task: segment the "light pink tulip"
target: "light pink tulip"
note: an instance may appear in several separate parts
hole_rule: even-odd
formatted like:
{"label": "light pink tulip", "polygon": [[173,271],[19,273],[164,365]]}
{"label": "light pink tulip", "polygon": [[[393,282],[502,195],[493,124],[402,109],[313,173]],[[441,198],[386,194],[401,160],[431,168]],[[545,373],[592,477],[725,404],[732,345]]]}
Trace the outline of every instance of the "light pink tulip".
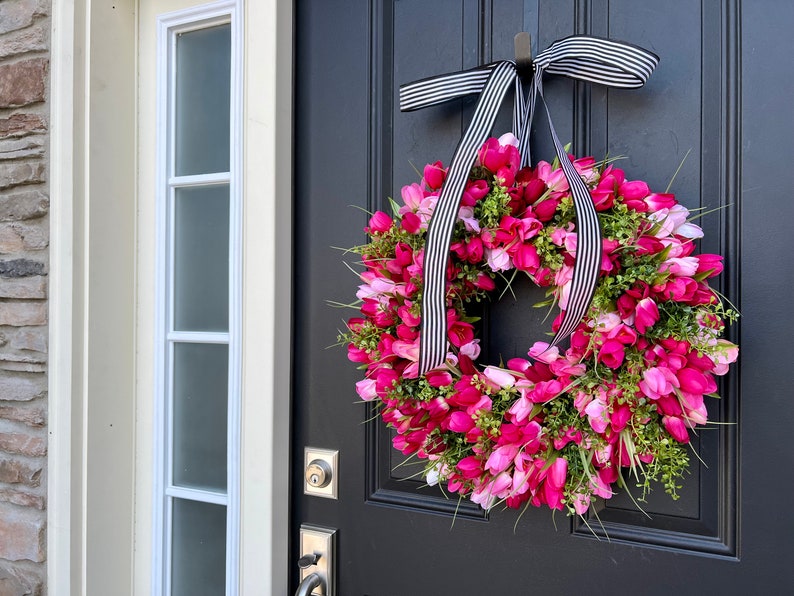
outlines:
{"label": "light pink tulip", "polygon": [[491,366],[487,366],[483,372],[484,376],[498,386],[502,388],[509,388],[516,384],[516,378],[506,370]]}
{"label": "light pink tulip", "polygon": [[646,396],[652,399],[657,399],[662,396],[671,394],[674,387],[680,387],[680,383],[678,379],[672,371],[666,367],[653,367],[643,371],[643,380],[639,382],[639,387]]}
{"label": "light pink tulip", "polygon": [[606,404],[598,399],[593,399],[587,406],[584,411],[588,415],[590,426],[598,433],[603,433],[609,424],[608,410]]}
{"label": "light pink tulip", "polygon": [[510,258],[507,252],[504,248],[500,247],[498,248],[489,248],[485,250],[486,260],[489,267],[492,271],[505,271],[511,268]]}
{"label": "light pink tulip", "polygon": [[376,386],[376,381],[373,379],[364,379],[356,383],[356,391],[361,398],[365,401],[371,401],[377,397]]}
{"label": "light pink tulip", "polygon": [[509,444],[498,447],[492,451],[486,463],[485,468],[495,475],[505,470],[508,466],[512,464],[514,459],[518,452],[519,448],[516,444]]}

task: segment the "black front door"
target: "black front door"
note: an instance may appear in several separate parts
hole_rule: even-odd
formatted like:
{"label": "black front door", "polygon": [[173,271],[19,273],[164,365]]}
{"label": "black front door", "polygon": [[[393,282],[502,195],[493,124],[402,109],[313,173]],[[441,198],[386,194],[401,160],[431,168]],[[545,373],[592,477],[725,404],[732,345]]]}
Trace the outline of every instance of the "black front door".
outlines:
{"label": "black front door", "polygon": [[[600,594],[793,593],[794,519],[787,497],[794,494],[794,448],[789,438],[794,425],[792,323],[787,303],[794,290],[791,264],[794,173],[790,163],[794,125],[791,108],[794,5],[786,1],[755,1],[479,0],[305,0],[296,2],[295,252],[293,385],[292,586],[297,585],[297,527],[305,522],[338,528],[339,594],[382,596],[446,594]],[[549,77],[545,90],[558,133],[580,155],[628,155],[620,167],[662,192],[690,149],[671,191],[690,209],[704,208],[702,251],[725,254],[727,267],[715,286],[741,309],[743,317],[730,336],[741,344],[740,364],[721,382],[721,400],[709,404],[711,419],[721,423],[702,431],[695,445],[704,464],[696,460],[676,502],[657,489],[645,507],[648,519],[620,494],[601,507],[589,530],[583,521],[531,507],[519,520],[515,511],[494,510],[489,515],[425,487],[400,465],[403,457],[391,449],[389,432],[353,391],[360,374],[341,348],[330,348],[351,312],[335,310],[326,301],[351,302],[358,282],[343,263],[341,248],[362,244],[368,211],[385,208],[387,196],[399,197],[401,187],[419,180],[415,169],[440,158],[447,164],[473,109],[473,98],[405,115],[397,109],[399,84],[512,56],[514,33],[528,30],[537,49],[577,32],[640,44],[661,56],[660,66],[642,91],[614,91]],[[547,328],[525,314],[538,295],[522,286],[515,301],[507,298],[489,308],[485,342],[493,355],[520,356]],[[307,446],[340,450],[339,500],[303,495],[303,450]],[[550,160],[554,154],[542,120],[533,134],[533,156]],[[494,130],[496,136],[509,129],[509,109]]]}

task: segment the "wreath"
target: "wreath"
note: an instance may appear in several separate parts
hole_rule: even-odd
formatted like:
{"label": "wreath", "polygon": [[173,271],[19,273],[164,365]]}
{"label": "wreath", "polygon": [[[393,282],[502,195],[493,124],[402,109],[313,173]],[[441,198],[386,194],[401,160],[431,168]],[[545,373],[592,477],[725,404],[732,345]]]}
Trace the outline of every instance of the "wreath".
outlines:
{"label": "wreath", "polygon": [[360,315],[350,319],[339,340],[347,344],[348,357],[366,372],[355,388],[362,400],[378,403],[382,419],[396,432],[392,445],[404,454],[426,460],[423,475],[429,485],[444,483],[448,491],[471,499],[487,510],[501,502],[511,508],[542,505],[582,516],[597,498],[610,499],[617,487],[627,489],[632,478],[644,499],[655,481],[675,500],[689,465],[690,433],[709,422],[704,397],[716,395],[715,375],[724,375],[737,357],[739,347],[720,337],[726,324],[738,316],[735,309],[727,308],[706,281],[723,271],[721,255],[696,253],[696,240],[704,234],[672,194],[652,192],[644,181],[628,180],[623,170],[590,157],[570,159],[589,189],[602,229],[603,256],[597,285],[588,313],[572,334],[567,350],[539,341],[530,347],[527,358],[514,358],[498,365],[477,366],[481,348],[472,306],[493,297],[499,286],[521,272],[546,290],[548,305],[556,303],[561,311],[551,328],[557,330],[566,308],[577,247],[575,212],[567,181],[557,161],[521,169],[517,140],[511,135],[486,140],[470,173],[454,228],[447,271],[446,313],[449,347],[445,363],[421,376],[418,368],[424,252],[427,228],[447,172],[439,161],[424,167],[422,181],[402,188],[402,206],[392,201],[393,216],[378,210],[368,221],[369,243],[355,248],[363,264],[357,296]]}

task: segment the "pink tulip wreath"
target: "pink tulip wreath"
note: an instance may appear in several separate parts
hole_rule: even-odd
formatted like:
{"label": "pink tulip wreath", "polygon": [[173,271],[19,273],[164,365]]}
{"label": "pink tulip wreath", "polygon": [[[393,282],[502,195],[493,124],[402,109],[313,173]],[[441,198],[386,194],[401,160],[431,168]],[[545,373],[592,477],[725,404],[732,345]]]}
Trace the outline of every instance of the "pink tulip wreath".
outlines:
{"label": "pink tulip wreath", "polygon": [[566,179],[557,163],[522,169],[514,136],[487,139],[471,172],[455,224],[447,275],[447,317],[449,348],[445,365],[418,376],[420,310],[426,230],[447,172],[440,162],[425,166],[421,183],[404,187],[393,217],[378,210],[368,222],[369,243],[354,249],[365,265],[357,295],[361,315],[350,319],[340,340],[348,344],[348,356],[366,372],[355,388],[362,399],[379,402],[382,419],[395,431],[394,448],[427,461],[423,474],[429,484],[444,483],[448,491],[467,497],[487,510],[500,502],[514,509],[532,504],[584,515],[597,496],[609,500],[616,486],[628,489],[629,477],[641,489],[640,501],[658,480],[674,500],[688,466],[690,433],[708,421],[704,397],[716,394],[715,375],[724,375],[738,354],[737,346],[720,337],[726,322],[734,321],[738,314],[725,306],[705,281],[723,271],[721,255],[693,253],[702,230],[690,220],[690,212],[670,194],[653,193],[645,182],[627,180],[624,171],[591,158],[576,159],[573,164],[586,183],[599,216],[603,237],[603,256],[599,281],[588,315],[572,335],[566,350],[537,341],[528,351],[529,359],[515,358],[502,365],[477,366],[480,347],[468,306],[493,296],[499,278],[520,271],[547,290],[548,298],[565,311],[577,246],[574,210]]}

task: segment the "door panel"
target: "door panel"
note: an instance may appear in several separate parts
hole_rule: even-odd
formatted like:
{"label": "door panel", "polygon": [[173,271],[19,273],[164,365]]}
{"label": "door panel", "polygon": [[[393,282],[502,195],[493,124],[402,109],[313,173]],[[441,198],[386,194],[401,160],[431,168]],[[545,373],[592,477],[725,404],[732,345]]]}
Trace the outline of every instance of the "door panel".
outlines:
{"label": "door panel", "polygon": [[[293,398],[293,452],[300,455],[305,445],[341,450],[339,501],[303,496],[301,457],[293,457],[293,528],[305,521],[339,528],[340,594],[515,594],[538,588],[545,593],[569,593],[584,587],[597,594],[615,589],[615,568],[623,585],[643,586],[642,593],[696,592],[692,577],[702,578],[699,586],[743,594],[762,575],[794,585],[770,560],[756,554],[774,548],[791,556],[791,515],[777,527],[748,526],[755,504],[746,497],[773,482],[794,488],[776,469],[790,470],[794,451],[783,439],[784,422],[793,423],[791,408],[777,412],[775,422],[740,415],[740,397],[752,406],[785,388],[773,375],[740,392],[740,370],[751,370],[763,355],[758,337],[776,337],[778,346],[792,354],[784,335],[793,330],[789,316],[784,325],[767,316],[748,320],[757,306],[740,302],[759,298],[743,284],[742,267],[756,258],[757,245],[741,245],[740,237],[759,235],[770,222],[756,211],[751,221],[744,220],[742,175],[755,180],[763,159],[744,157],[740,124],[754,128],[771,117],[762,109],[740,112],[742,50],[753,46],[764,27],[756,22],[745,28],[743,18],[794,20],[794,10],[778,2],[776,15],[757,16],[744,3],[679,0],[669,3],[592,0],[547,1],[383,0],[297,3],[295,178],[295,294]],[[386,196],[399,197],[401,186],[417,181],[416,168],[440,158],[447,164],[474,106],[474,98],[404,115],[396,107],[399,84],[512,56],[512,36],[521,29],[531,32],[534,46],[541,48],[573,32],[607,36],[643,45],[663,58],[646,87],[636,91],[609,90],[548,77],[545,88],[557,132],[581,155],[631,156],[620,163],[630,176],[663,191],[683,160],[672,189],[686,207],[710,212],[699,221],[706,234],[700,250],[725,254],[727,267],[715,286],[746,312],[742,322],[729,333],[742,344],[741,365],[723,380],[720,399],[710,403],[710,419],[722,423],[700,432],[693,445],[706,465],[692,457],[692,471],[677,502],[656,490],[645,507],[651,519],[638,512],[628,497],[620,494],[594,512],[588,522],[530,508],[516,524],[517,512],[496,510],[485,516],[476,505],[446,499],[438,490],[424,488],[390,445],[390,434],[371,409],[358,402],[354,389],[359,373],[341,348],[327,349],[352,312],[332,310],[325,301],[350,302],[357,284],[336,247],[364,243],[365,212],[386,207]],[[517,301],[505,299],[486,308],[483,334],[489,362],[519,356],[548,329],[539,313],[529,308],[542,294],[528,283],[518,286]],[[757,449],[753,466],[740,471],[742,438],[782,445],[775,469]],[[553,153],[545,121],[538,117],[533,132],[533,159],[550,159]],[[766,279],[755,269],[756,283],[794,290],[791,274]],[[792,210],[781,202],[783,179],[764,198],[773,210]],[[509,110],[503,110],[493,133],[509,130]],[[778,236],[779,250],[791,255],[791,238]]]}

